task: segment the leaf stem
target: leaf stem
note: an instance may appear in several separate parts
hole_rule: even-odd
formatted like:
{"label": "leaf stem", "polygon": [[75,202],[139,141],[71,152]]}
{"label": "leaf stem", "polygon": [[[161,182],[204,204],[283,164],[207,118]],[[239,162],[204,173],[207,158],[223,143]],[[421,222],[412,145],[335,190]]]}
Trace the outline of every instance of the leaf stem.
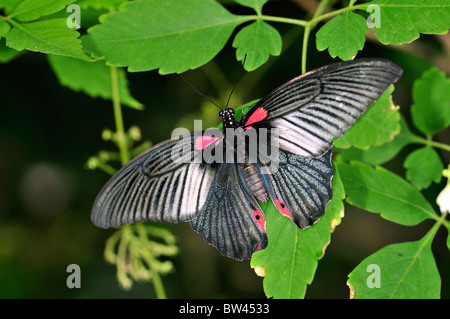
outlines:
{"label": "leaf stem", "polygon": [[[167,298],[163,284],[160,276],[157,269],[156,270],[155,260],[153,254],[148,251],[147,257],[148,265],[151,271],[153,277],[152,278],[157,298],[160,299],[167,299]],[[135,225],[137,231],[139,235],[139,239],[142,243],[146,245],[150,245],[150,244],[147,238],[147,234],[144,228],[143,227],[142,223],[139,223]]]}
{"label": "leaf stem", "polygon": [[450,152],[450,145],[443,143],[434,141],[430,138],[431,139],[426,139],[416,135],[412,134],[411,133],[410,140],[413,142],[415,142],[419,144],[423,144],[429,146],[440,149]]}
{"label": "leaf stem", "polygon": [[116,67],[110,67],[111,82],[112,92],[112,99],[113,103],[114,115],[116,127],[116,138],[117,138],[121,161],[122,165],[125,165],[130,159],[129,151],[127,145],[127,137],[125,133],[124,125],[121,107],[120,101],[119,88],[117,69]]}

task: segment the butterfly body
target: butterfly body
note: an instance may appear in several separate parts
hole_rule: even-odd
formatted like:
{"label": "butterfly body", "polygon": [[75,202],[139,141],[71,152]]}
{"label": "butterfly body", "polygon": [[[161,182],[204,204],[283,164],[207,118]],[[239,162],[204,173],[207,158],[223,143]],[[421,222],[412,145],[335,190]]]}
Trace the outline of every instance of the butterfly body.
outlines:
{"label": "butterfly body", "polygon": [[333,64],[306,73],[280,86],[258,102],[238,122],[234,116],[234,110],[230,108],[221,109],[219,115],[223,124],[222,131],[209,132],[205,131],[182,135],[154,146],[132,160],[118,171],[101,190],[93,206],[91,217],[95,225],[106,228],[143,221],[172,222],[189,222],[190,226],[201,235],[205,242],[217,248],[222,255],[239,260],[250,258],[253,252],[267,247],[266,218],[259,204],[272,201],[279,212],[303,228],[309,227],[319,220],[332,197],[331,183],[334,173],[331,157],[332,139],[339,138],[384,91],[402,75],[402,69],[391,61],[380,59],[361,59]]}

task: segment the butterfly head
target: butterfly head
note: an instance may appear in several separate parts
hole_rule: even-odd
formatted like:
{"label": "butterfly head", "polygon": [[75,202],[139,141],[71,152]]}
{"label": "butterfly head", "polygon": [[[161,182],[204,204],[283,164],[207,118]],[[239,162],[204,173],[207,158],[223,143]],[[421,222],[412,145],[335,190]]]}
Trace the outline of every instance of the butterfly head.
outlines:
{"label": "butterfly head", "polygon": [[224,128],[235,128],[239,126],[239,124],[236,120],[234,116],[234,110],[231,108],[224,108],[226,109],[222,109],[219,113],[219,115],[221,118]]}

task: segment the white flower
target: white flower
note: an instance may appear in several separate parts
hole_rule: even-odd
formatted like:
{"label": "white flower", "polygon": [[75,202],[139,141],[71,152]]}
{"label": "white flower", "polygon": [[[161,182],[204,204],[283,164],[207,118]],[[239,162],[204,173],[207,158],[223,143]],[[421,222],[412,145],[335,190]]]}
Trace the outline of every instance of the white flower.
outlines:
{"label": "white flower", "polygon": [[450,212],[450,184],[447,184],[447,185],[441,192],[438,196],[436,200],[436,201],[440,208],[441,213],[448,212]]}
{"label": "white flower", "polygon": [[440,193],[437,198],[436,201],[440,208],[441,213],[448,212],[450,212],[450,166],[449,164],[449,168],[444,170],[443,171],[442,175],[448,179],[447,181],[447,185],[445,187]]}

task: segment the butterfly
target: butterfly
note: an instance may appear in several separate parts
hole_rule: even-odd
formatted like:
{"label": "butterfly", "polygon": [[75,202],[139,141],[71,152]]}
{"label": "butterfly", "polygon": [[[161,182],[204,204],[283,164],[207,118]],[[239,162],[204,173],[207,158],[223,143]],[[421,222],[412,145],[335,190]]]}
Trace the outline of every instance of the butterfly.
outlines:
{"label": "butterfly", "polygon": [[[214,245],[222,255],[238,260],[248,259],[256,251],[264,248],[268,245],[265,216],[260,204],[271,200],[279,212],[303,228],[309,227],[321,218],[332,196],[331,183],[334,173],[331,161],[331,150],[333,141],[345,133],[368,107],[372,105],[385,90],[402,76],[402,68],[394,62],[382,59],[361,59],[330,64],[301,75],[278,87],[258,102],[237,122],[232,108],[222,108],[219,114],[223,125],[222,130],[205,131],[182,134],[149,148],[121,168],[106,184],[97,196],[92,209],[91,218],[96,227],[109,228],[144,221],[176,223],[189,222],[191,228],[199,233],[207,244]],[[267,152],[260,151],[275,145],[274,150]],[[239,132],[231,138],[227,138],[234,132]],[[276,169],[268,169],[273,163]]]}

